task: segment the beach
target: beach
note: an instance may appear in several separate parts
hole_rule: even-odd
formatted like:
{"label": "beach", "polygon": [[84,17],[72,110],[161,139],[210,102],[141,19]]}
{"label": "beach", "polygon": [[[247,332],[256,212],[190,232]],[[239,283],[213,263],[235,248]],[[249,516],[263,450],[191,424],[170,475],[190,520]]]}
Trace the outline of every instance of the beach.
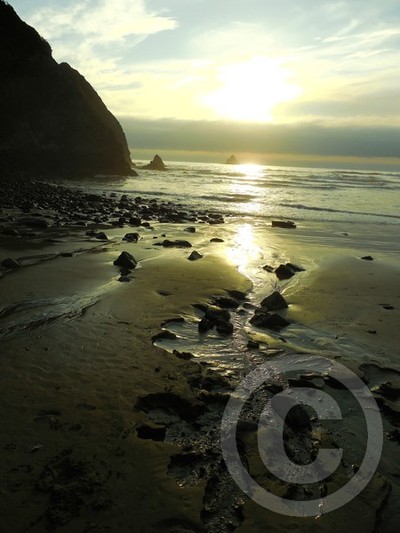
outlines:
{"label": "beach", "polygon": [[[255,220],[218,212],[209,205],[186,206],[159,195],[154,198],[124,191],[94,191],[73,185],[44,184],[27,180],[16,193],[12,183],[2,182],[0,262],[9,259],[18,263],[2,263],[0,282],[1,447],[2,451],[0,498],[3,531],[118,531],[169,532],[280,531],[291,528],[300,531],[338,531],[345,524],[354,531],[395,531],[399,516],[396,504],[399,493],[399,365],[400,271],[396,257],[400,246],[395,232],[385,231],[369,221],[362,235],[346,222],[336,221],[333,231],[317,221],[299,221],[295,229],[272,227],[270,217]],[[300,519],[279,515],[256,504],[237,487],[224,466],[219,441],[221,419],[229,396],[249,372],[268,359],[284,354],[306,358],[316,354],[344,363],[374,390],[383,417],[384,443],[381,463],[366,490],[342,508],[324,515],[322,489],[331,493],[348,478],[362,451],[363,424],[359,413],[328,376],[312,374],[293,378],[345,402],[345,430],[339,436],[332,428],[304,431],[292,426],[287,430],[299,447],[313,446],[350,448],[337,474],[308,492],[322,501],[321,516]],[[262,398],[254,398],[254,406],[244,415],[239,435],[251,474],[264,486],[284,497],[290,489],[267,476],[257,456],[255,416],[259,413]],[[263,298],[274,292],[282,294],[290,307],[276,312],[290,323],[280,330],[252,326],[250,321]],[[290,279],[278,280],[275,269],[288,263],[300,266]],[[219,319],[199,334],[199,323],[211,308]],[[134,267],[113,265],[123,251],[134,257]],[[300,489],[295,498],[302,500],[307,494]],[[192,260],[187,259],[194,250],[200,254]],[[236,301],[228,306],[223,297]],[[219,322],[224,311],[230,315]],[[272,395],[273,379],[268,390]]]}

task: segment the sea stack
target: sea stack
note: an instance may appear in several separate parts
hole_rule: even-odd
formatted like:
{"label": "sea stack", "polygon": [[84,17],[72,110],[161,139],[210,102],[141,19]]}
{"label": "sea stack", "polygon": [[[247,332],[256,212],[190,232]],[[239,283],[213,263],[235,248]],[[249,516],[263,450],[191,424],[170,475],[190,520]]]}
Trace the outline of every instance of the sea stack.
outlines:
{"label": "sea stack", "polygon": [[159,155],[156,154],[151,162],[143,167],[143,169],[145,169],[163,171],[167,170],[167,168]]}
{"label": "sea stack", "polygon": [[227,159],[226,164],[233,165],[238,165],[239,163],[239,162],[235,156],[236,155],[232,155]]}
{"label": "sea stack", "polygon": [[0,176],[89,177],[97,174],[120,175],[136,175],[131,166],[130,154],[124,132],[116,119],[106,107],[94,89],[79,73],[66,63],[59,64],[53,59],[50,45],[31,27],[21,20],[10,5],[0,0]]}

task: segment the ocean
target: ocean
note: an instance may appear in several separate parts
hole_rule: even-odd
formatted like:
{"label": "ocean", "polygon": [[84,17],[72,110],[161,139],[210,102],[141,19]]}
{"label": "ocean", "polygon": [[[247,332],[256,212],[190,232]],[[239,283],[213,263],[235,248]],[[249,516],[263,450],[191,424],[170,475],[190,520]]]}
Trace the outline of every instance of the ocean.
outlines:
{"label": "ocean", "polygon": [[[222,213],[236,216],[292,218],[299,221],[354,222],[371,222],[384,225],[393,224],[400,224],[400,172],[388,172],[285,167],[254,165],[234,165],[188,162],[166,162],[169,170],[163,173],[139,169],[145,162],[137,162],[139,176],[115,181],[105,187],[117,192],[137,194],[146,197],[154,197],[183,204],[189,207],[211,209]],[[96,181],[95,187],[106,185]]]}
{"label": "ocean", "polygon": [[[146,161],[137,161],[138,177],[113,179],[101,177],[80,186],[105,193],[128,194],[146,199],[155,198],[162,202],[172,202],[197,212],[209,210],[224,215],[226,224],[203,228],[203,238],[195,244],[201,253],[210,253],[209,238],[213,236],[222,237],[226,243],[222,253],[251,281],[253,288],[249,296],[251,304],[256,305],[269,293],[278,288],[292,299],[290,314],[296,322],[285,333],[285,346],[312,353],[316,350],[331,357],[338,354],[362,361],[377,360],[393,365],[398,357],[388,339],[377,335],[371,344],[371,338],[359,335],[376,328],[373,321],[381,319],[372,306],[368,319],[360,318],[356,301],[363,292],[369,292],[368,283],[371,273],[365,272],[363,280],[357,274],[360,257],[373,255],[375,268],[390,269],[378,275],[394,282],[393,296],[400,305],[398,269],[400,249],[400,172],[238,165],[167,161],[168,172],[160,172],[140,169]],[[245,373],[253,365],[245,349],[248,334],[254,333],[245,318],[237,315],[238,334],[228,341],[215,335],[209,336],[206,343],[198,339],[197,327],[172,325],[182,342],[180,347],[227,370],[235,368]],[[273,275],[268,276],[263,268],[266,264],[274,267],[284,262],[293,262],[305,268],[306,273],[279,284]],[[328,288],[318,288],[335,311],[316,318],[309,295],[317,290],[318,274],[324,273]],[[278,335],[262,335],[258,332],[255,336],[269,352],[283,348]],[[296,229],[271,228],[272,219],[295,221]],[[376,305],[388,299],[387,291],[379,288]],[[177,346],[165,341],[162,346],[172,350]],[[221,253],[215,247],[212,252]]]}

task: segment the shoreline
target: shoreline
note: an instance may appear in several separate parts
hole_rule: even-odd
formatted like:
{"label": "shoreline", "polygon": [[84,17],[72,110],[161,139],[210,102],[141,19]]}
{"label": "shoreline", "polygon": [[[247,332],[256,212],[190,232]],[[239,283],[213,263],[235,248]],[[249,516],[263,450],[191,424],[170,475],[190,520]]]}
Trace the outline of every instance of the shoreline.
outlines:
{"label": "shoreline", "polygon": [[[177,353],[169,353],[154,346],[151,339],[161,331],[163,322],[180,316],[196,328],[199,318],[194,304],[206,305],[233,290],[248,295],[253,282],[255,289],[248,304],[273,285],[271,275],[260,269],[263,263],[299,257],[294,234],[277,233],[271,257],[255,254],[248,263],[246,233],[231,231],[231,225],[213,224],[222,219],[203,212],[182,214],[179,208],[167,203],[72,193],[56,186],[52,191],[55,210],[38,209],[38,226],[26,226],[19,223],[25,216],[16,205],[0,217],[16,217],[0,223],[19,234],[2,236],[2,260],[7,257],[48,256],[21,260],[22,267],[8,272],[0,280],[2,300],[1,328],[10,332],[1,338],[0,373],[4,381],[0,412],[2,429],[1,446],[6,459],[1,470],[4,531],[40,531],[49,526],[65,531],[115,530],[122,531],[210,531],[258,531],[261,524],[276,532],[299,524],[295,520],[268,512],[246,499],[227,474],[218,451],[219,427],[224,406],[238,378],[214,371],[211,364],[186,354],[184,341],[177,339]],[[288,353],[306,352],[308,347],[294,344],[305,331],[296,325],[308,326],[315,321],[314,313],[324,312],[324,322],[334,321],[344,311],[340,307],[326,320],[329,305],[343,288],[328,276],[348,272],[355,266],[346,262],[319,270],[320,258],[314,258],[318,268],[298,275],[297,283],[281,285],[290,305],[287,315],[295,324],[282,332]],[[319,517],[318,528],[335,532],[339,522],[353,523],[354,531],[371,531],[380,520],[390,489],[389,482],[377,474],[367,493],[337,512]],[[118,283],[119,269],[112,264],[122,250],[131,252],[139,264],[127,275],[132,281]],[[256,448],[254,429],[241,434],[254,474],[262,477],[260,465],[253,461]],[[400,474],[395,464],[397,442],[387,442],[385,473]],[[383,371],[371,368],[371,360],[363,374],[380,386],[385,380]],[[123,212],[133,211],[150,225],[130,226]],[[166,240],[192,242],[192,248],[153,246]],[[66,205],[67,199],[88,215],[87,221],[75,217]],[[139,233],[138,242],[121,241],[122,235],[129,232]],[[400,306],[395,304],[385,336],[389,335]],[[257,263],[260,268],[252,281],[243,274]],[[266,330],[257,332],[268,340],[262,356],[268,356],[271,340]],[[354,293],[341,302],[352,316],[355,307],[350,305]],[[85,233],[92,228],[107,235],[107,241]],[[358,291],[369,292],[365,280],[355,278]],[[304,519],[300,530],[311,531],[315,520]],[[199,250],[203,257],[192,262],[187,259],[192,250]],[[366,269],[380,269],[379,263],[360,263],[355,264]],[[329,287],[329,298],[323,303],[316,294]],[[210,243],[210,236],[225,238],[225,243]],[[395,409],[382,394],[383,408]],[[385,419],[385,431],[394,431],[399,418],[391,427]],[[396,514],[386,517],[387,524],[396,524]],[[35,305],[14,307],[25,301]],[[293,430],[293,439],[304,438]]]}

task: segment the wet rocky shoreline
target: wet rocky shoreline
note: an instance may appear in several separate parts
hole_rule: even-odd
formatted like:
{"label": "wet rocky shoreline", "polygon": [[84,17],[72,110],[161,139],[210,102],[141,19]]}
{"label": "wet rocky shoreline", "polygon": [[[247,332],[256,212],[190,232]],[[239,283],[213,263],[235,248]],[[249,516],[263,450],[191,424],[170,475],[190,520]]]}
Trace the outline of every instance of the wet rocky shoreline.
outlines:
{"label": "wet rocky shoreline", "polygon": [[[226,377],[202,362],[198,362],[176,335],[171,334],[169,340],[176,343],[175,348],[162,364],[154,362],[152,371],[157,378],[158,388],[140,393],[130,409],[139,417],[130,428],[123,431],[125,442],[118,445],[116,455],[129,453],[127,445],[132,436],[150,446],[166,446],[170,457],[164,467],[182,491],[203,487],[200,516],[189,523],[179,519],[158,523],[159,531],[205,531],[209,533],[223,533],[237,530],[256,531],[249,525],[248,500],[232,480],[225,466],[220,447],[220,425],[226,403],[238,383],[239,376]],[[223,224],[221,215],[202,211],[192,212],[180,205],[137,197],[92,194],[63,185],[32,180],[2,180],[1,185],[0,239],[8,249],[12,243],[52,243],[62,239],[62,247],[76,231],[101,247],[115,241],[107,236],[107,231],[124,228],[126,244],[137,245],[136,231],[145,231],[157,223],[179,224],[187,234],[196,233],[197,224]],[[94,512],[101,528],[102,514],[116,507],[116,501],[108,494],[109,476],[96,460],[82,457],[77,450],[65,447],[47,458],[38,468],[34,464],[42,449],[42,443],[36,443],[30,450],[33,469],[26,474],[37,493],[48,496],[47,509],[31,527],[72,528],[75,520]],[[240,416],[236,437],[243,462],[259,483],[284,497],[301,500],[324,498],[356,469],[356,460],[351,453],[343,463],[337,476],[315,486],[296,487],[281,483],[263,473],[263,467],[254,458],[257,447],[258,420],[265,401],[281,390],[284,384],[272,380],[255,392]],[[254,307],[248,303],[245,292],[232,290],[216,294],[205,303],[193,302],[198,315],[193,326],[206,343],[208,333],[228,338],[235,332],[233,315],[245,311],[253,316],[253,327],[279,332],[289,324],[278,314],[289,306],[276,290]],[[286,424],[287,454],[300,464],[307,464],[321,447],[332,448],[347,444],[331,429],[320,426],[307,409],[301,408]],[[385,424],[385,437],[394,445],[398,445],[399,400],[398,372],[367,364],[360,369],[360,376],[371,387],[384,414],[391,425]],[[341,520],[360,512],[364,514],[371,531],[380,531],[381,517],[391,489],[390,481],[378,473],[367,496],[343,514]],[[86,431],[81,421],[65,426],[63,410],[55,404],[38,412],[35,424],[47,424],[52,432],[76,434]],[[291,377],[290,384],[341,395],[340,387],[327,376],[303,373]],[[149,243],[166,248],[181,248],[187,260],[191,242],[158,233],[148,237]],[[266,515],[259,510],[258,525],[267,517],[272,532],[296,524],[292,519]],[[32,256],[25,261],[2,256],[1,274],[11,273],[35,261]],[[132,263],[119,264],[116,252],[113,265],[121,269],[121,277],[130,275],[136,264],[128,255],[123,257]],[[79,413],[96,416],[96,405],[87,400],[77,403]],[[171,321],[158,325],[162,332],[148,338],[148,343],[166,336]],[[323,516],[325,530],[331,532],[335,519]],[[246,348],[249,352],[257,352],[259,344],[250,338]],[[296,265],[288,263],[283,266],[290,270],[291,277],[300,271]],[[0,315],[1,319],[17,310],[8,308]],[[271,267],[267,274],[284,280]],[[170,293],[158,291],[160,298],[168,298]],[[17,260],[19,265],[3,264],[7,260]],[[304,524],[305,531],[315,520],[311,519]],[[180,316],[171,320],[181,323],[186,321]],[[191,263],[206,261],[198,256]],[[181,394],[182,383],[189,393]],[[16,442],[8,440],[9,451]],[[98,467],[102,475],[91,474]],[[47,260],[39,254],[37,261]]]}

